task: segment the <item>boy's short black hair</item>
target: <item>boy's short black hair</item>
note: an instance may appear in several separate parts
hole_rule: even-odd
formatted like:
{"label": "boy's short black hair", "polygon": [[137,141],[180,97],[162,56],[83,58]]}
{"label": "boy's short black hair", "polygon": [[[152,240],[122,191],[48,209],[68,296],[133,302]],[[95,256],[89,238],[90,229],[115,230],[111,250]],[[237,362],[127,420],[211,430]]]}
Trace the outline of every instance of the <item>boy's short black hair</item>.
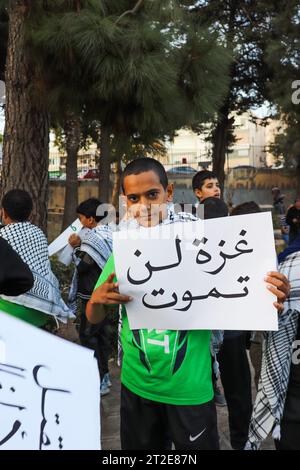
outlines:
{"label": "boy's short black hair", "polygon": [[218,179],[217,175],[213,172],[208,170],[204,170],[197,172],[194,176],[192,182],[193,191],[195,191],[197,189],[201,189],[206,179]]}
{"label": "boy's short black hair", "polygon": [[30,195],[27,191],[18,189],[14,189],[7,192],[4,196],[2,200],[2,207],[5,211],[8,216],[15,222],[23,222],[28,220],[32,211],[33,207],[33,203],[32,199]]}
{"label": "boy's short black hair", "polygon": [[133,175],[138,175],[145,172],[152,171],[158,176],[161,184],[166,191],[168,184],[168,178],[164,166],[158,161],[152,158],[146,157],[139,157],[128,164],[124,170],[122,176],[122,182],[121,182],[123,193],[124,191],[124,181],[126,176]]}
{"label": "boy's short black hair", "polygon": [[100,216],[97,215],[97,211],[98,207],[102,204],[101,201],[96,198],[89,198],[79,204],[76,210],[77,213],[83,215],[88,218],[92,217],[94,218],[96,222],[100,222],[104,217],[104,215]]}
{"label": "boy's short black hair", "polygon": [[259,206],[256,202],[252,201],[248,201],[250,202],[241,203],[243,204],[238,205],[232,209],[231,214],[233,216],[238,215],[242,215],[249,214],[258,213],[262,212]]}
{"label": "boy's short black hair", "polygon": [[222,200],[218,198],[214,197],[209,197],[204,200],[201,205],[205,206],[204,207],[204,220],[210,219],[214,218],[227,217],[229,212],[226,203]]}

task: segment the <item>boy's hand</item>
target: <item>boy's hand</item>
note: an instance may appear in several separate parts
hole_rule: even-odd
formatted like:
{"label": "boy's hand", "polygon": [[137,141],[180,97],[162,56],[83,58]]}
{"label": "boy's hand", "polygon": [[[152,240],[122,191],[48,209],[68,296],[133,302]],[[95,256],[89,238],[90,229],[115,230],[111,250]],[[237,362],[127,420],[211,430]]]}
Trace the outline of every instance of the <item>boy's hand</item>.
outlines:
{"label": "boy's hand", "polygon": [[269,272],[265,280],[269,285],[266,287],[277,297],[277,301],[273,304],[278,311],[282,312],[284,308],[284,303],[290,294],[290,284],[286,276],[278,272]]}
{"label": "boy's hand", "polygon": [[90,300],[91,305],[96,304],[108,305],[113,304],[125,304],[132,300],[132,297],[120,294],[118,290],[118,283],[114,283],[113,280],[116,274],[112,273],[103,284],[96,289],[93,293]]}
{"label": "boy's hand", "polygon": [[78,235],[74,234],[72,234],[69,238],[68,242],[69,242],[70,245],[74,248],[79,247],[81,244],[81,239]]}

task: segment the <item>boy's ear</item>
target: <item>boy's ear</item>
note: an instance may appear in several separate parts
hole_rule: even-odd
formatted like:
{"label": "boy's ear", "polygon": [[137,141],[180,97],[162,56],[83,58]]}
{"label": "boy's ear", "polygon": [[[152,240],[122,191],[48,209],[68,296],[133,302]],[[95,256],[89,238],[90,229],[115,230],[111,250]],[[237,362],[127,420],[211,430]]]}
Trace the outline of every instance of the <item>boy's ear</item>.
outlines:
{"label": "boy's ear", "polygon": [[4,208],[1,208],[0,210],[0,214],[3,221],[7,219],[7,214]]}
{"label": "boy's ear", "polygon": [[173,183],[169,183],[167,187],[167,202],[171,202],[173,201],[174,191],[174,185]]}
{"label": "boy's ear", "polygon": [[197,199],[201,199],[202,195],[202,193],[201,189],[197,188],[195,190],[194,188],[194,193]]}

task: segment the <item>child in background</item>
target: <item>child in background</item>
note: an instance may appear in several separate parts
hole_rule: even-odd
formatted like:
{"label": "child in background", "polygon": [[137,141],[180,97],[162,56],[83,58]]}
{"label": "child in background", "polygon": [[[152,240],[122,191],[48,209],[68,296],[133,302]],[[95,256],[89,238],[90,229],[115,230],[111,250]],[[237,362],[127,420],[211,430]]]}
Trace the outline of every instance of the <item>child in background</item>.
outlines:
{"label": "child in background", "polygon": [[1,228],[1,235],[28,266],[33,275],[34,281],[33,287],[27,293],[15,297],[12,293],[8,296],[1,295],[0,304],[0,310],[22,319],[38,327],[43,327],[49,324],[54,317],[62,322],[66,322],[68,318],[73,318],[72,312],[64,302],[61,296],[58,280],[52,272],[49,257],[47,238],[40,228],[34,225],[29,221],[33,207],[33,202],[29,193],[23,190],[16,189],[7,192],[2,199],[2,221],[5,227]]}
{"label": "child in background", "polygon": [[199,171],[193,178],[192,183],[193,190],[196,197],[201,204],[206,198],[210,197],[221,198],[221,191],[219,182],[216,174],[208,170]]}
{"label": "child in background", "polygon": [[101,325],[93,325],[89,323],[85,315],[86,305],[91,296],[95,285],[112,250],[111,233],[108,226],[102,225],[98,225],[104,216],[97,216],[97,210],[101,206],[101,202],[95,198],[91,198],[82,202],[77,208],[78,216],[84,228],[89,230],[83,230],[82,238],[75,234],[71,235],[69,239],[69,243],[74,249],[74,260],[76,267],[69,298],[70,301],[79,300],[80,304],[79,333],[80,342],[84,346],[94,350],[98,365],[101,382],[100,392],[102,396],[107,395],[110,391],[111,383],[109,375],[108,362],[111,350],[110,341],[110,322],[107,317]]}

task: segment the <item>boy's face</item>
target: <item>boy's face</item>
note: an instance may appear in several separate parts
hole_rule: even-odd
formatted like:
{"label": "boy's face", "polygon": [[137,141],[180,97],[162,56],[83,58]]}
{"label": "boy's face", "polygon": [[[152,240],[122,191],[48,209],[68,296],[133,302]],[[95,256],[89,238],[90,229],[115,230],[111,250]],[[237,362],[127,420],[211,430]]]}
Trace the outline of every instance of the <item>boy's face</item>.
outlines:
{"label": "boy's face", "polygon": [[221,198],[221,193],[220,186],[219,182],[217,178],[208,178],[210,179],[205,179],[201,188],[201,189],[198,188],[194,190],[194,192],[196,196],[201,203],[204,199],[211,197]]}
{"label": "boy's face", "polygon": [[158,175],[153,171],[147,171],[136,175],[130,175],[126,176],[123,182],[124,194],[126,198],[129,215],[135,218],[141,226],[150,227],[158,225],[161,221],[165,219],[167,215],[167,202],[172,201],[173,195],[173,185],[170,183],[166,189],[162,186]]}
{"label": "boy's face", "polygon": [[97,226],[97,223],[93,217],[86,217],[86,216],[82,214],[78,214],[79,219],[83,227],[91,229]]}

